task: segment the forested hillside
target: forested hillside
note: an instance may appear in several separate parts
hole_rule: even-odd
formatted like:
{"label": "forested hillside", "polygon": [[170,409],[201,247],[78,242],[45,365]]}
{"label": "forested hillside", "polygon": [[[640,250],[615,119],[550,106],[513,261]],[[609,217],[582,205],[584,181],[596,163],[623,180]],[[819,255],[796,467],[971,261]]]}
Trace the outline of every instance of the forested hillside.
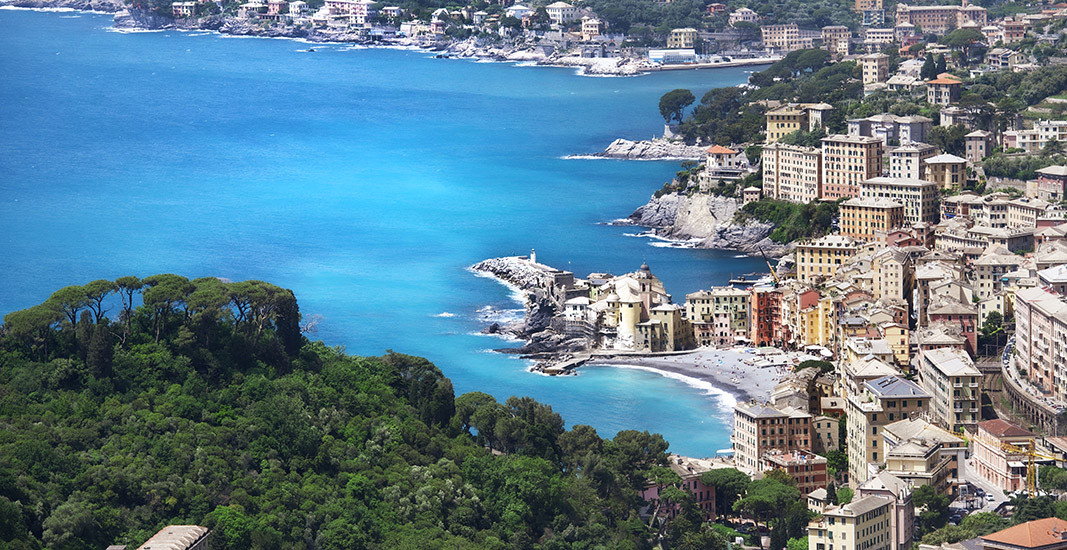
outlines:
{"label": "forested hillside", "polygon": [[258,281],[227,283],[217,279],[161,275],[142,279],[130,277],[63,288],[41,305],[6,315],[0,334],[0,548],[101,548],[114,543],[137,545],[166,523],[198,523],[214,528],[219,548],[421,549],[444,548],[649,548],[660,541],[670,548],[725,548],[723,537],[704,528],[685,491],[668,492],[684,503],[684,512],[663,529],[652,529],[638,519],[639,491],[649,477],[676,483],[665,463],[667,445],[661,436],[627,430],[606,441],[587,425],[566,430],[558,413],[528,398],[510,398],[503,404],[480,392],[454,398],[450,381],[428,360],[391,352],[381,357],[354,357],[301,336],[297,303],[291,291]]}

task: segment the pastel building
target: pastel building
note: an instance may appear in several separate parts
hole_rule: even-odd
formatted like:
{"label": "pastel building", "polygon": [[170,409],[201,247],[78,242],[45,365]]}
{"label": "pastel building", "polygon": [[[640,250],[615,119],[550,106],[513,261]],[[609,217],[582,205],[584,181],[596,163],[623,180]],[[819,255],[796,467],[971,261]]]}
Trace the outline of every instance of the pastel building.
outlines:
{"label": "pastel building", "polygon": [[878,470],[877,465],[885,463],[886,457],[883,447],[884,426],[927,409],[931,395],[916,384],[895,375],[891,375],[865,382],[861,393],[848,396],[846,404],[847,443],[850,486],[855,487],[871,478]]}
{"label": "pastel building", "polygon": [[881,176],[883,166],[882,162],[883,148],[882,141],[874,137],[834,135],[822,139],[822,160],[823,188],[821,198],[831,200],[860,196],[860,183],[868,179]]}
{"label": "pastel building", "polygon": [[796,451],[810,452],[813,442],[813,435],[811,425],[812,416],[806,412],[790,407],[776,408],[767,404],[750,403],[738,403],[734,408],[734,432],[731,437],[734,449],[735,467],[748,472],[763,472],[763,455],[775,451],[790,453]]}
{"label": "pastel building", "polygon": [[818,517],[808,524],[808,540],[809,550],[891,550],[892,532],[890,522],[890,499],[875,494],[858,498],[847,504],[826,507]]}
{"label": "pastel building", "polygon": [[977,474],[994,484],[1000,490],[1011,492],[1025,489],[1027,485],[1027,468],[1028,458],[1025,454],[1011,450],[1013,446],[1022,449],[1033,450],[1035,434],[1003,419],[994,419],[978,423],[976,435],[973,440],[974,448],[974,468]]}
{"label": "pastel building", "polygon": [[968,354],[958,349],[950,348],[942,348],[923,352],[921,359],[920,375],[923,388],[932,395],[930,410],[933,419],[948,430],[955,431],[962,427],[973,428],[981,418],[981,385],[982,374],[976,367]]}
{"label": "pastel building", "polygon": [[819,282],[833,277],[837,270],[850,258],[855,255],[858,247],[854,240],[848,236],[838,235],[828,235],[817,239],[799,244],[796,249],[797,259],[797,277],[801,282],[810,284]]}
{"label": "pastel building", "polygon": [[861,241],[874,241],[878,233],[887,233],[893,229],[903,227],[905,222],[904,213],[904,205],[891,199],[877,198],[853,198],[839,204],[840,234]]}
{"label": "pastel building", "polygon": [[798,203],[807,203],[818,199],[821,193],[822,179],[822,151],[816,148],[788,145],[777,143],[769,143],[763,149],[761,157],[764,181],[763,194],[771,198]]}

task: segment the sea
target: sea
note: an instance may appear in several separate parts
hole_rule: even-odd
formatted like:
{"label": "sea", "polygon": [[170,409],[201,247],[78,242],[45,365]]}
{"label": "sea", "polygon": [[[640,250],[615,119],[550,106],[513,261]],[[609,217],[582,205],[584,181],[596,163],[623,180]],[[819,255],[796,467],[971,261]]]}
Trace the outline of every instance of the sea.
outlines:
{"label": "sea", "polygon": [[674,453],[707,457],[729,447],[733,397],[709,385],[634,369],[587,367],[578,376],[548,377],[528,372],[529,362],[491,350],[517,344],[479,333],[491,321],[522,316],[514,292],[494,279],[475,276],[467,267],[485,258],[536,252],[539,261],[585,276],[591,272],[630,273],[646,261],[679,303],[687,293],[725,283],[734,275],[766,270],[763,261],[732,252],[678,248],[637,235],[641,228],[607,225],[639,207],[679,169],[679,162],[566,159],[601,150],[615,138],[646,139],[664,131],[657,100],[667,91],[686,87],[698,98],[711,88],[743,84],[752,68],[674,71],[622,78],[580,76],[575,69],[435,58],[425,51],[310,44],[288,39],[241,38],[204,32],[116,32],[105,14],[0,9],[0,315],[37,304],[59,287],[104,278],[162,273],[269,281],[294,290],[305,318],[319,319],[312,337],[356,354],[377,355],[389,350],[428,357],[452,379],[457,393],[482,390],[500,399],[524,394],[551,405],[570,425],[589,424],[606,438],[625,428],[663,433]]}

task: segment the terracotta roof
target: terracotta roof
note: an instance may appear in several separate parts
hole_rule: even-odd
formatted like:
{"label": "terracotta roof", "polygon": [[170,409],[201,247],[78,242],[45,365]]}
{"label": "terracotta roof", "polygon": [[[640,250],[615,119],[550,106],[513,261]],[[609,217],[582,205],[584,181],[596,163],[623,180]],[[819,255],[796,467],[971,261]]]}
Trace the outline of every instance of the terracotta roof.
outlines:
{"label": "terracotta roof", "polygon": [[1034,434],[1018,426],[999,418],[980,422],[978,426],[998,438],[1009,437],[1033,437]]}
{"label": "terracotta roof", "polygon": [[1067,531],[1067,521],[1056,518],[1046,518],[1028,522],[981,537],[983,540],[1025,548],[1036,548],[1050,545],[1067,543],[1061,535]]}
{"label": "terracotta roof", "polygon": [[737,154],[737,151],[718,145],[716,145],[706,150],[709,154],[713,154],[728,155]]}
{"label": "terracotta roof", "polygon": [[962,81],[954,80],[946,78],[938,78],[933,80],[927,81],[927,84],[936,84],[940,85],[957,84],[962,84]]}

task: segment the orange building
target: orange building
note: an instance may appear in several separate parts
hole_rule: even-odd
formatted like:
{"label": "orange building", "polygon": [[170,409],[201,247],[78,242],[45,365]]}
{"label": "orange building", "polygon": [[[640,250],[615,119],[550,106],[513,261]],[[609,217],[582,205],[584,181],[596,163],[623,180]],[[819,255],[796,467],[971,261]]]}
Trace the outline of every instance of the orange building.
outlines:
{"label": "orange building", "polygon": [[862,241],[875,241],[877,233],[886,234],[891,230],[905,226],[904,207],[901,203],[890,199],[880,198],[852,198],[840,204],[840,234]]}

